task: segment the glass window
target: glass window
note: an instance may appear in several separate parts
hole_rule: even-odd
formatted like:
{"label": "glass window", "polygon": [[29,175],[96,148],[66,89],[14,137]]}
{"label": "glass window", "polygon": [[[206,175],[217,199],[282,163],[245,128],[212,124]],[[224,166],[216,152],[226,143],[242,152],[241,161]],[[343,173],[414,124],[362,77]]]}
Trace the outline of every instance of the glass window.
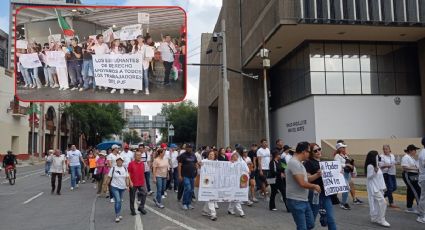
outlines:
{"label": "glass window", "polygon": [[342,57],[341,44],[339,43],[325,43],[325,67],[326,71],[342,71]]}
{"label": "glass window", "polygon": [[326,94],[326,86],[325,73],[323,72],[311,72],[311,93],[314,94]]}
{"label": "glass window", "polygon": [[342,72],[326,72],[326,93],[329,94],[344,94],[343,80],[343,76]]}
{"label": "glass window", "polygon": [[378,78],[376,73],[369,73],[363,72],[361,73],[362,83],[362,94],[377,94],[379,93]]}
{"label": "glass window", "polygon": [[379,80],[379,93],[382,94],[395,94],[395,80],[394,73],[380,73],[378,74]]}
{"label": "glass window", "polygon": [[325,71],[324,58],[324,48],[322,43],[312,43],[308,46],[310,46],[310,70],[313,71]]}
{"label": "glass window", "polygon": [[397,63],[394,67],[395,72],[407,72],[407,63],[409,58],[407,46],[403,45],[395,45],[393,46],[394,54],[394,59],[395,59]]}
{"label": "glass window", "polygon": [[359,46],[356,42],[355,44],[343,44],[342,49],[343,47],[343,65],[344,71],[360,71],[360,67],[359,50]]}
{"label": "glass window", "polygon": [[345,94],[361,94],[361,81],[360,72],[344,72],[344,90]]}
{"label": "glass window", "polygon": [[378,67],[378,72],[393,72],[394,70],[394,63],[392,45],[377,45],[377,49]]}
{"label": "glass window", "polygon": [[360,57],[361,67],[361,71],[370,72],[376,72],[377,70],[377,64],[376,47],[375,45],[365,44],[360,44]]}

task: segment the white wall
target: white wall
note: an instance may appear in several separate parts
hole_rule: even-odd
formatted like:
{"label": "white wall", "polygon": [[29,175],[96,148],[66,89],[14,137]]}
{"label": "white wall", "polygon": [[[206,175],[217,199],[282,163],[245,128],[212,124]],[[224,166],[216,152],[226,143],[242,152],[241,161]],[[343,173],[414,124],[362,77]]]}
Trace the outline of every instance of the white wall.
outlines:
{"label": "white wall", "polygon": [[[302,100],[291,104],[287,106],[280,108],[270,113],[271,120],[270,124],[271,130],[271,145],[273,146],[274,142],[278,137],[284,140],[285,144],[292,146],[296,146],[297,143],[301,141],[316,141],[315,131],[314,102],[313,97],[309,97]],[[300,125],[292,125],[292,123],[300,121],[304,121],[307,123]],[[293,129],[297,130],[293,132],[289,132],[289,129]]]}
{"label": "white wall", "polygon": [[397,106],[394,101],[395,96],[364,96],[314,96],[316,134],[316,142],[319,143],[321,139],[385,139],[390,138],[394,136],[398,138],[410,138],[422,136],[422,127],[421,96],[399,96],[401,103]]}

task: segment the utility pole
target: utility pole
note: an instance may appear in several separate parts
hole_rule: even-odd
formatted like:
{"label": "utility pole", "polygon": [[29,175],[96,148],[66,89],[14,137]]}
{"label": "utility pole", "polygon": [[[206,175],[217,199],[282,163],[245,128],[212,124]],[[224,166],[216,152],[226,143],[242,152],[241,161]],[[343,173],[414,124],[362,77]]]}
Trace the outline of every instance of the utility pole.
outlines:
{"label": "utility pole", "polygon": [[223,65],[222,69],[223,77],[223,111],[224,119],[223,117],[224,131],[224,147],[230,146],[230,140],[229,119],[229,111],[228,94],[229,86],[228,88],[227,69],[227,55],[226,36],[225,21],[223,18],[221,22],[221,27],[222,31],[221,33],[222,37],[223,57]]}
{"label": "utility pole", "polygon": [[260,57],[261,57],[263,61],[262,66],[263,64],[263,78],[264,98],[264,111],[265,125],[266,139],[269,144],[271,143],[270,140],[269,121],[269,113],[268,96],[267,77],[267,69],[270,68],[270,59],[268,58],[269,52],[270,51],[265,48],[265,43],[263,40],[263,47],[260,51]]}

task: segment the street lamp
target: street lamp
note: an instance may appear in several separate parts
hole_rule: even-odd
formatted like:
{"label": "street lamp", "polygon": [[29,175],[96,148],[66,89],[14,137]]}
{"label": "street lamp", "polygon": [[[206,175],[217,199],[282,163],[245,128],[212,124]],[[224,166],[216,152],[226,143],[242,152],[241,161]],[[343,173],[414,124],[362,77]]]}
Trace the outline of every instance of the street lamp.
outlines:
{"label": "street lamp", "polygon": [[261,59],[262,57],[263,74],[263,78],[264,98],[264,110],[265,126],[266,138],[268,143],[272,143],[270,141],[269,122],[268,94],[267,83],[267,71],[270,67],[270,61],[269,56],[270,50],[266,49],[264,44],[263,43],[263,47],[260,51],[258,55]]}

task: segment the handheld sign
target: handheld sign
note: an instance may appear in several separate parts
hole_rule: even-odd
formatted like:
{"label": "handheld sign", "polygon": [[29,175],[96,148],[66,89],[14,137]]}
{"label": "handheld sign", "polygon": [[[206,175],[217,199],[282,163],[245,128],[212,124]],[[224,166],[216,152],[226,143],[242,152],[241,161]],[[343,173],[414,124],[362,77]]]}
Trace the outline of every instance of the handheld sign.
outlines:
{"label": "handheld sign", "polygon": [[342,173],[341,164],[337,161],[321,161],[320,164],[320,168],[322,172],[322,178],[324,186],[325,191],[325,195],[328,196],[333,194],[345,192],[349,192],[350,191],[350,187],[349,186],[346,182]]}
{"label": "handheld sign", "polygon": [[24,40],[17,40],[16,47],[18,49],[27,49],[28,47],[28,41]]}
{"label": "handheld sign", "polygon": [[24,66],[22,67],[29,68],[35,68],[40,67],[42,66],[41,62],[37,53],[32,53],[28,54],[21,54],[19,57],[19,62]]}
{"label": "handheld sign", "polygon": [[142,35],[143,34],[142,25],[140,24],[136,24],[134,25],[126,26],[121,28],[120,37],[121,40],[132,40],[136,39],[138,35]]}

